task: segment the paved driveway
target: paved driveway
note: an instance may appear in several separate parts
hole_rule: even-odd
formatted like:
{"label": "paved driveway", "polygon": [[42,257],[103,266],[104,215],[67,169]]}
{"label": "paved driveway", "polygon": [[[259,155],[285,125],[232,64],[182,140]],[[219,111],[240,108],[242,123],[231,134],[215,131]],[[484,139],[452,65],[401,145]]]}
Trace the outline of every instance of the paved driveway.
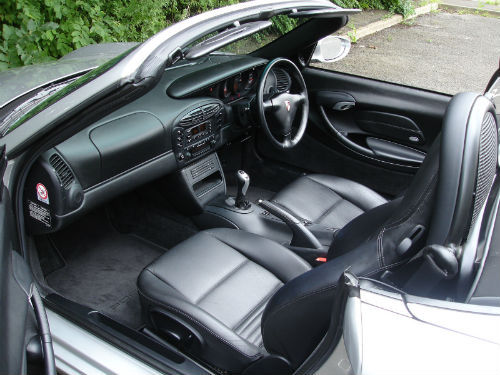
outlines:
{"label": "paved driveway", "polygon": [[[472,14],[449,13],[441,11],[421,16],[411,21],[412,24],[400,24],[363,38],[353,45],[350,54],[344,59],[334,64],[317,64],[321,67],[408,85],[453,94],[463,91],[483,91],[490,77],[498,67],[500,55],[500,19]],[[346,26],[345,33],[350,30]]]}

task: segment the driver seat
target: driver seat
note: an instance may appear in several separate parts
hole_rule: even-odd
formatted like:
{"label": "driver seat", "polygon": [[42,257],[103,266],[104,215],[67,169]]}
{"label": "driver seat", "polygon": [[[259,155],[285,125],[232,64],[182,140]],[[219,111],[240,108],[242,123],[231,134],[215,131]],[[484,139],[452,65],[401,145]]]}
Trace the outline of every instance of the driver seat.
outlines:
{"label": "driver seat", "polygon": [[354,181],[330,175],[310,174],[298,178],[275,195],[271,201],[284,209],[301,221],[320,224],[333,231],[338,231],[358,216],[374,208],[387,203],[386,199],[374,191]]}
{"label": "driver seat", "polygon": [[[148,328],[186,353],[207,364],[219,373],[258,374],[292,374],[314,350],[329,328],[339,278],[346,269],[357,276],[375,278],[408,262],[425,245],[461,245],[485,203],[495,177],[497,162],[497,122],[492,103],[482,95],[465,93],[456,95],[451,101],[446,112],[441,139],[437,139],[404,196],[371,209],[348,223],[335,237],[326,263],[313,268],[289,249],[264,237],[234,229],[217,229],[201,232],[167,252],[144,269],[139,276],[137,285]],[[442,272],[439,263],[431,258],[432,272]],[[361,204],[359,196],[353,205]]]}

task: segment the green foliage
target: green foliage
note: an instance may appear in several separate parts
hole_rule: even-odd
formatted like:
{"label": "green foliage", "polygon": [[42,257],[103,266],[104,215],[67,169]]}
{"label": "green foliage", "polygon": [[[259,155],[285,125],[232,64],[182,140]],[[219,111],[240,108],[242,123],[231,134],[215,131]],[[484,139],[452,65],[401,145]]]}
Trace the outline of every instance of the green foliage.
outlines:
{"label": "green foliage", "polygon": [[[54,60],[80,47],[95,43],[123,41],[143,41],[170,24],[208,10],[239,2],[241,0],[144,0],[138,1],[118,0],[0,0],[2,9],[0,13],[0,71],[13,67]],[[408,16],[413,10],[411,0],[333,0],[334,3],[347,8],[369,8],[386,9]],[[272,33],[283,34],[296,26],[298,21],[284,16],[278,16],[273,19]]]}
{"label": "green foliage", "polygon": [[405,18],[409,16],[414,13],[414,5],[412,0],[331,0],[336,4],[344,8],[350,8],[373,9],[381,9],[387,10],[392,13],[397,13],[403,15]]}

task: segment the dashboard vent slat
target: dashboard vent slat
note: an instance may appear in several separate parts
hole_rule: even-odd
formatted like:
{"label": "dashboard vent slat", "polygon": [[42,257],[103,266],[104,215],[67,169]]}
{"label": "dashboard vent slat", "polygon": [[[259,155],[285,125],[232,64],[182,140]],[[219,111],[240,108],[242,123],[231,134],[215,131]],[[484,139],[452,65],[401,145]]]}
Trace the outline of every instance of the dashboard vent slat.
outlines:
{"label": "dashboard vent slat", "polygon": [[211,104],[203,106],[204,118],[207,119],[211,118],[212,117],[219,111],[220,107],[220,105],[216,104]]}
{"label": "dashboard vent slat", "polygon": [[191,111],[187,114],[180,120],[179,125],[185,127],[195,125],[216,115],[221,108],[220,104],[208,104]]}
{"label": "dashboard vent slat", "polygon": [[65,189],[69,187],[74,180],[74,176],[68,165],[65,162],[58,154],[53,154],[49,159],[49,163],[54,169],[58,177],[60,183]]}

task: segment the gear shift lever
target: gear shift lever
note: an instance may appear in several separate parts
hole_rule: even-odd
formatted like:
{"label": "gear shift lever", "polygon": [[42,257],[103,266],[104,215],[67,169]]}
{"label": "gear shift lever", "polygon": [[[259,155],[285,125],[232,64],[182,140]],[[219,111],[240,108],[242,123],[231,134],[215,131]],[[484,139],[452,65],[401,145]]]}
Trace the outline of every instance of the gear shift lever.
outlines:
{"label": "gear shift lever", "polygon": [[237,194],[235,202],[235,206],[240,209],[247,209],[250,207],[250,203],[245,199],[246,195],[250,182],[250,178],[246,172],[242,170],[238,170],[236,174],[237,180]]}

